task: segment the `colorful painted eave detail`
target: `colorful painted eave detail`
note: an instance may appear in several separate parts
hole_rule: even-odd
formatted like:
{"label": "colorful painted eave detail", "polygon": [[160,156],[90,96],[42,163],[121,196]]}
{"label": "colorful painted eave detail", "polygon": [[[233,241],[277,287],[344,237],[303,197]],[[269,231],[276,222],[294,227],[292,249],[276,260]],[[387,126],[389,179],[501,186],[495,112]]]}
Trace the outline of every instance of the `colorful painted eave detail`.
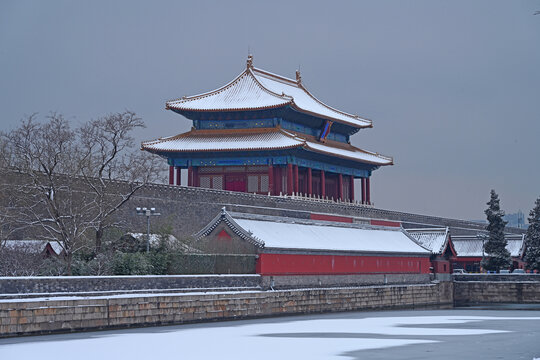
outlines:
{"label": "colorful painted eave detail", "polygon": [[142,149],[156,153],[197,152],[254,151],[263,151],[302,148],[307,151],[343,158],[349,160],[381,166],[393,165],[393,159],[379,154],[363,150],[347,144],[343,146],[332,146],[327,143],[320,143],[303,138],[280,128],[271,129],[250,129],[230,131],[210,130],[195,130],[175,136],[142,143]]}
{"label": "colorful painted eave detail", "polygon": [[299,112],[313,116],[334,121],[356,128],[365,128],[372,127],[372,121],[361,117],[343,112],[325,104],[313,96],[303,85],[300,80],[295,81],[248,65],[246,69],[232,81],[220,88],[209,92],[166,102],[166,108],[179,111],[202,112],[237,111],[244,111],[263,110],[288,106]]}

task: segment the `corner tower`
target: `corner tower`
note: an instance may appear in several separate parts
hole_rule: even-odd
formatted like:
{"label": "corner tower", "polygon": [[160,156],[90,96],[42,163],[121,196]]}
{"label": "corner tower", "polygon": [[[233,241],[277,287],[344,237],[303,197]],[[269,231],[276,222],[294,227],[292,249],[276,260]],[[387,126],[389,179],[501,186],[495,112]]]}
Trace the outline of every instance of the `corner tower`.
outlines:
{"label": "corner tower", "polygon": [[362,203],[370,204],[370,175],[379,167],[393,164],[393,158],[354,147],[350,143],[350,136],[361,129],[371,128],[373,121],[332,108],[314,97],[305,87],[298,70],[294,80],[253,67],[253,58],[249,54],[245,70],[233,80],[224,86],[209,92],[166,102],[166,108],[184,116],[193,121],[192,130],[186,133],[142,143],[142,149],[166,158],[170,167],[169,184],[174,184],[176,168],[176,185],[180,184],[180,169],[188,169],[188,186],[192,186],[271,195],[299,193],[303,195],[354,201],[354,178],[361,179],[362,193]]}

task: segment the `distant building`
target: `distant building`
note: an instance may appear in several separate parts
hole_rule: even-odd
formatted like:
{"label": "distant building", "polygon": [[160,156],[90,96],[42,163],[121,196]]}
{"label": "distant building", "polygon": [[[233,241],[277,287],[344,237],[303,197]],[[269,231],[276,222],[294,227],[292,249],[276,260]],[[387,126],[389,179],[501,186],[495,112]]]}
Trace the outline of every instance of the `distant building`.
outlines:
{"label": "distant building", "polygon": [[[483,249],[484,241],[476,236],[452,236],[452,242],[456,252],[456,257],[452,259],[453,267],[464,269],[469,272],[479,272],[481,269],[481,261],[485,254]],[[505,237],[507,244],[506,248],[510,253],[512,260],[512,269],[522,269],[526,266],[523,258],[525,251],[525,234],[506,234]]]}
{"label": "distant building", "polygon": [[169,166],[169,183],[180,185],[181,169],[187,169],[189,186],[273,195],[286,194],[298,194],[354,202],[354,179],[361,179],[361,203],[371,204],[370,179],[372,172],[380,167],[394,164],[392,158],[355,147],[350,144],[350,136],[363,129],[372,127],[373,121],[332,108],[316,98],[306,89],[298,71],[295,80],[283,77],[254,67],[250,55],[245,70],[227,85],[200,95],[184,97],[166,103],[166,108],[184,116],[193,121],[193,128],[189,132],[142,143],[142,149],[159,155],[167,159]]}
{"label": "distant building", "polygon": [[430,228],[410,229],[406,229],[406,232],[412,237],[421,245],[432,252],[431,259],[433,271],[435,273],[448,273],[452,272],[451,259],[456,256],[456,254],[451,241],[449,227],[444,228]]}
{"label": "distant building", "polygon": [[0,246],[1,245],[10,250],[15,251],[33,254],[41,254],[45,257],[55,256],[59,256],[63,254],[64,250],[61,243],[55,241],[41,240],[5,240],[0,242]]}

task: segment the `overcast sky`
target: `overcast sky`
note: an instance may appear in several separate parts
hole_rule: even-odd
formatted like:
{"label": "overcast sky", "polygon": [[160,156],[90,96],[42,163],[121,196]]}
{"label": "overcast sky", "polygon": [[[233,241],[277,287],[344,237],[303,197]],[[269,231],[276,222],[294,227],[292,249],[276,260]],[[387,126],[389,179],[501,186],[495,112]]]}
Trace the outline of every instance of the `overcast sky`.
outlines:
{"label": "overcast sky", "polygon": [[136,134],[139,141],[177,134],[189,129],[192,122],[164,108],[166,100],[212,90],[231,80],[244,69],[249,46],[256,67],[294,78],[295,70],[300,66],[304,83],[313,94],[331,106],[372,119],[375,128],[362,130],[351,138],[354,145],[394,157],[396,165],[376,170],[372,179],[372,199],[377,207],[465,219],[481,219],[492,187],[499,193],[502,207],[509,213],[519,210],[528,213],[540,191],[540,15],[533,15],[540,7],[540,1],[291,1],[62,1],[4,1],[0,1],[0,130],[11,130],[25,114],[61,112],[76,123],[126,109],[134,111],[144,119],[149,128]]}

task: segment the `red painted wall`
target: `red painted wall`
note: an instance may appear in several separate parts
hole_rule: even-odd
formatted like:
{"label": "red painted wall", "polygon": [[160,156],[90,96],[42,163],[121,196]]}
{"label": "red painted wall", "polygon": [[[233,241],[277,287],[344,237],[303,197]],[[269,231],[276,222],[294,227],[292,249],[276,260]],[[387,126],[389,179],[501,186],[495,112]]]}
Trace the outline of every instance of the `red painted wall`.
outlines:
{"label": "red painted wall", "polygon": [[331,255],[308,255],[286,254],[268,254],[264,253],[259,255],[257,263],[257,273],[264,275],[321,274],[355,274],[378,273],[430,273],[429,269],[431,265],[429,257],[413,257],[363,256]]}
{"label": "red painted wall", "polygon": [[377,220],[373,219],[371,220],[370,221],[371,225],[381,226],[394,227],[400,227],[402,223],[398,222],[385,220]]}
{"label": "red painted wall", "polygon": [[321,214],[311,213],[310,216],[311,219],[314,220],[331,221],[336,222],[353,223],[353,219],[349,217],[347,217],[332,215]]}

